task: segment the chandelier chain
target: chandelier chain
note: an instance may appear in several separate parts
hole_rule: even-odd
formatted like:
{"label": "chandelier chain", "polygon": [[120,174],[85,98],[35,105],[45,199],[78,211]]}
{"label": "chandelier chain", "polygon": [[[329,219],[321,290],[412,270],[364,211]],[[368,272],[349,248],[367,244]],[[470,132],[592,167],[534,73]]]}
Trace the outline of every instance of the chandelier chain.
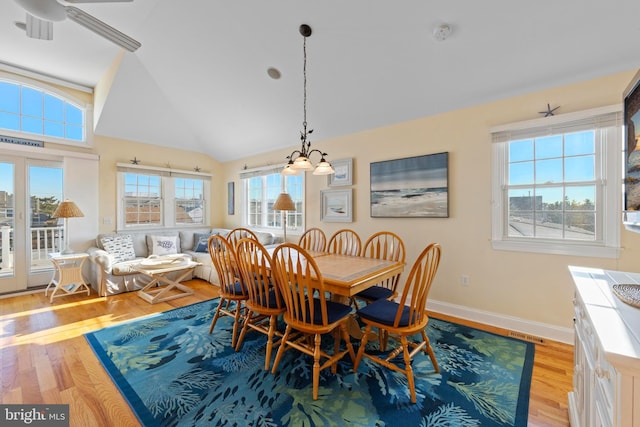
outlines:
{"label": "chandelier chain", "polygon": [[306,41],[307,37],[303,37],[303,124],[305,136],[307,132],[306,130],[307,126],[307,74],[306,69],[307,71],[307,62]]}

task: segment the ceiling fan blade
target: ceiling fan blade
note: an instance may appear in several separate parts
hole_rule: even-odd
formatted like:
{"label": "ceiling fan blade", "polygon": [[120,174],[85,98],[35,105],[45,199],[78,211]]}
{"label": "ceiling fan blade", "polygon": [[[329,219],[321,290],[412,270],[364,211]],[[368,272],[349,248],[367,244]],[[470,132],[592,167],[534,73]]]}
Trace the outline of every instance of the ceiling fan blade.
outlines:
{"label": "ceiling fan blade", "polygon": [[26,13],[26,26],[25,30],[28,37],[36,39],[45,40],[53,40],[53,22],[40,19],[34,16],[29,13]]}
{"label": "ceiling fan blade", "polygon": [[70,6],[65,6],[67,17],[71,20],[81,25],[97,34],[118,45],[131,52],[133,52],[141,46],[141,43],[112,27],[89,14],[77,8]]}

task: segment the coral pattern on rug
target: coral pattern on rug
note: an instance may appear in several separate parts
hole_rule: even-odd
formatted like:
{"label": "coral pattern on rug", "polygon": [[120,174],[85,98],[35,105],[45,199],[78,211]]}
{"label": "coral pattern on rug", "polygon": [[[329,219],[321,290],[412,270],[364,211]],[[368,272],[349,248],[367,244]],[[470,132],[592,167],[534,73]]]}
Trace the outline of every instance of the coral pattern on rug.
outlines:
{"label": "coral pattern on rug", "polygon": [[[413,364],[418,402],[411,405],[406,377],[364,358],[357,373],[353,373],[351,361],[348,356],[339,363],[336,376],[326,369],[321,372],[318,401],[312,399],[312,359],[293,350],[286,353],[275,375],[263,370],[266,335],[248,332],[242,350],[236,353],[230,346],[232,319],[226,316],[219,319],[213,334],[207,332],[218,300],[214,299],[131,321],[86,334],[88,342],[144,426],[463,426],[526,426],[534,349],[533,344],[433,318],[429,321],[428,332],[441,372],[436,374],[428,356],[422,353],[415,356]],[[374,341],[367,345],[370,351],[377,351],[378,344]]]}

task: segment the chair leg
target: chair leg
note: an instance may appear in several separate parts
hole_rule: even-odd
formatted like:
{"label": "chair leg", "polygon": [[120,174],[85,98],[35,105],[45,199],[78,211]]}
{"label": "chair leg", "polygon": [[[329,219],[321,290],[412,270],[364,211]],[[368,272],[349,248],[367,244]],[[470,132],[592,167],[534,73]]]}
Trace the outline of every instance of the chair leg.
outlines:
{"label": "chair leg", "polygon": [[226,301],[223,299],[221,299],[216,309],[216,311],[209,330],[209,334],[211,334],[219,317],[221,313],[221,308],[223,304]]}
{"label": "chair leg", "polygon": [[438,373],[440,372],[439,366],[429,339],[424,330],[421,332],[424,342],[425,340],[426,345],[425,350],[429,356],[435,369],[435,372]]}
{"label": "chair leg", "polygon": [[411,402],[415,404],[417,401],[415,389],[415,385],[413,372],[411,364],[411,358],[409,352],[408,345],[408,341],[405,335],[401,335],[401,342],[404,359],[405,367],[405,373],[407,377],[411,398]]}
{"label": "chair leg", "polygon": [[355,373],[358,369],[359,364],[364,354],[364,350],[367,342],[369,334],[372,328],[372,326],[367,324],[363,335],[361,340],[360,347],[355,360],[353,369]]}
{"label": "chair leg", "polygon": [[247,309],[246,317],[243,323],[243,325],[235,347],[235,351],[237,352],[241,349],[244,338],[248,329],[250,320],[252,315],[252,311],[248,310]]}
{"label": "chair leg", "polygon": [[[338,354],[340,350],[341,332],[342,327],[340,325],[339,329],[334,329],[333,333],[334,339],[334,347],[333,354],[334,356]],[[331,365],[331,373],[336,375],[337,371],[337,360],[335,360]]]}
{"label": "chair leg", "polygon": [[270,315],[268,335],[266,347],[265,364],[264,370],[269,370],[271,356],[273,345],[273,339],[275,335],[277,320],[277,315]]}
{"label": "chair leg", "polygon": [[314,353],[313,358],[314,356],[313,373],[313,400],[317,400],[318,398],[319,379],[320,369],[320,352],[321,334],[315,334],[314,343]]}
{"label": "chair leg", "polygon": [[236,301],[236,308],[235,312],[233,328],[232,335],[232,342],[231,344],[232,348],[235,348],[237,339],[238,327],[240,323],[241,319],[240,319],[242,308],[242,302],[240,301]]}
{"label": "chair leg", "polygon": [[287,341],[291,332],[292,328],[288,325],[287,325],[283,336],[281,342],[281,344],[278,349],[272,370],[273,375],[277,370],[278,366],[281,359],[287,346]]}
{"label": "chair leg", "polygon": [[340,328],[342,335],[343,340],[344,340],[351,359],[353,364],[355,361],[355,354],[350,338],[347,326],[343,323]]}

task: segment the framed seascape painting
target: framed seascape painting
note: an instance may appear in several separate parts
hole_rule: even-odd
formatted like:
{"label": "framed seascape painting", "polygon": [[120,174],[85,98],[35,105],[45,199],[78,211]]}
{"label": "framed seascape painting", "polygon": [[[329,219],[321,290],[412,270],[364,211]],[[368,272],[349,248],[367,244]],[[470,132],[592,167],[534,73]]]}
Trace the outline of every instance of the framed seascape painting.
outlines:
{"label": "framed seascape painting", "polygon": [[352,189],[348,189],[344,190],[321,190],[321,221],[326,222],[352,222]]}
{"label": "framed seascape painting", "polygon": [[341,186],[352,185],[352,173],[353,161],[351,157],[347,159],[336,160],[331,162],[335,172],[334,174],[328,175],[328,186]]}
{"label": "framed seascape painting", "polygon": [[448,206],[448,152],[370,163],[370,197],[371,217],[421,217],[444,218],[449,217]]}

